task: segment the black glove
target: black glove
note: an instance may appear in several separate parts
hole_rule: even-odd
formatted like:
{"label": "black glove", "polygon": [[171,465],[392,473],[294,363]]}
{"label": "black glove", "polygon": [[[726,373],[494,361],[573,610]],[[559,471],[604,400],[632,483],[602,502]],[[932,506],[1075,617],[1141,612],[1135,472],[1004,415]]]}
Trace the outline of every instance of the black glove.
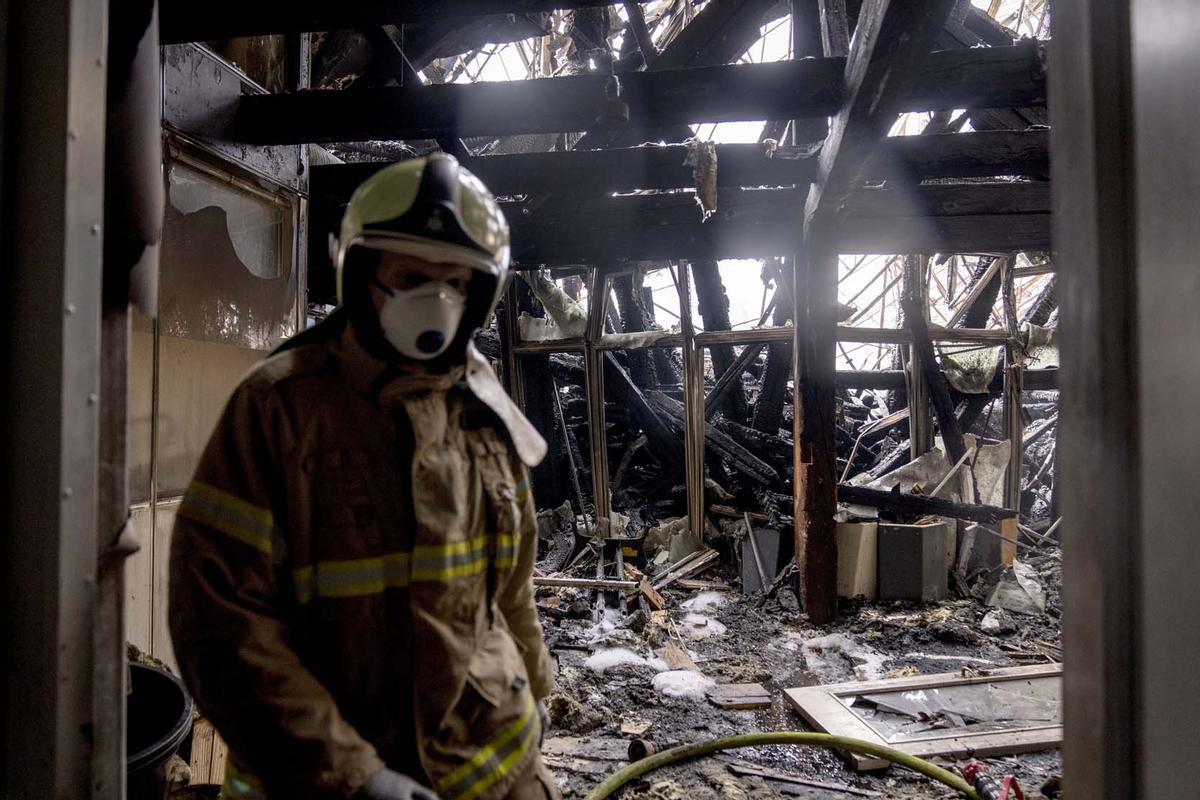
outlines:
{"label": "black glove", "polygon": [[356,795],[356,800],[439,800],[438,794],[407,776],[384,767],[372,775]]}

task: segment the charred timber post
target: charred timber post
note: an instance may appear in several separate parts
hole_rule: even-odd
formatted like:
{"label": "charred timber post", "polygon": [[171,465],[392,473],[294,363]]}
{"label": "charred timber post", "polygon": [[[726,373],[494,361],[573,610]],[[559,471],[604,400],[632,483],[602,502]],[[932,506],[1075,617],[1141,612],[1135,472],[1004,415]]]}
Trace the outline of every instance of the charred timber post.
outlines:
{"label": "charred timber post", "polygon": [[[751,427],[761,432],[777,434],[782,424],[787,382],[792,370],[792,343],[788,341],[768,343],[767,352],[759,394],[755,407]],[[790,322],[794,323],[795,309],[795,294],[793,284],[794,265],[790,258],[777,273],[777,286],[772,323],[779,328]]]}
{"label": "charred timber post", "polygon": [[689,275],[690,268],[687,262],[680,262],[676,284],[678,291],[684,341],[683,350],[684,420],[685,446],[685,479],[689,529],[698,542],[704,540],[704,439],[706,426],[704,414],[703,373],[703,348],[697,345],[691,311],[691,299]]}
{"label": "charred timber post", "polygon": [[592,476],[593,504],[598,528],[601,520],[609,520],[611,513],[611,499],[609,489],[604,394],[604,368],[603,361],[607,354],[595,348],[595,342],[603,335],[609,291],[609,278],[600,271],[594,269],[589,272],[589,303],[587,325],[584,341],[584,363]]}
{"label": "charred timber post", "polygon": [[1010,442],[1010,454],[1005,486],[1005,503],[1007,507],[1019,511],[1021,499],[1021,478],[1025,448],[1023,440],[1024,426],[1022,410],[1023,388],[1023,369],[1018,346],[1011,343],[1005,346],[1004,377],[1004,419],[1007,436]]}
{"label": "charred timber post", "polygon": [[[732,327],[729,311],[729,300],[720,273],[718,263],[712,259],[692,264],[690,271],[694,278],[698,307],[706,331],[728,331]],[[728,415],[740,421],[747,417],[747,405],[745,393],[740,380],[735,379],[725,394],[724,407]],[[716,374],[723,374],[731,368],[736,359],[732,345],[714,344],[709,349]]]}
{"label": "charred timber post", "polygon": [[935,412],[939,428],[951,463],[957,463],[966,453],[963,437],[950,395],[948,383],[938,364],[924,315],[924,309],[919,297],[914,297],[909,291],[902,295],[902,306],[906,324],[912,336],[915,360],[924,377]]}
{"label": "charred timber post", "polygon": [[797,301],[797,316],[793,348],[796,374],[794,435],[796,460],[794,473],[796,558],[801,577],[804,608],[813,624],[823,624],[836,615],[836,574],[837,558],[835,532],[836,495],[835,378],[837,254],[820,236],[809,236],[803,256],[796,259],[795,281]]}
{"label": "charred timber post", "polygon": [[819,159],[816,179],[808,194],[803,221],[803,259],[798,259],[795,278],[798,298],[796,336],[797,361],[795,510],[798,559],[806,611],[814,624],[826,622],[835,617],[837,556],[834,515],[836,511],[836,448],[834,404],[837,286],[837,252],[828,235],[838,222],[838,211],[858,183],[872,153],[904,107],[918,81],[938,33],[942,30],[955,0],[903,1],[865,0],[842,77],[847,96],[832,124]]}
{"label": "charred timber post", "polygon": [[741,376],[758,355],[764,346],[761,342],[747,345],[736,361],[720,375],[709,394],[705,398],[705,406],[704,415],[707,420],[712,417],[721,404],[723,397],[735,383],[740,381]]}
{"label": "charred timber post", "polygon": [[[910,454],[914,460],[933,448],[933,435],[929,414],[929,394],[928,385],[918,364],[915,344],[909,344],[907,350],[907,398],[909,410]],[[917,256],[905,256],[903,293],[912,292],[920,306],[922,318],[928,319],[928,285],[925,279],[925,259]]]}
{"label": "charred timber post", "polygon": [[[642,305],[640,293],[642,287],[641,272],[635,271],[614,276],[613,283],[614,294],[617,301],[622,330],[626,333],[645,332],[648,328],[645,311]],[[656,388],[659,382],[655,370],[651,354],[639,349],[627,350],[630,374],[636,385],[647,388]]]}
{"label": "charred timber post", "polygon": [[[515,352],[515,343],[519,341],[519,315],[523,311],[533,314],[544,313],[525,281],[513,280],[507,297],[514,302],[506,308],[503,333],[507,333],[505,346],[511,363],[515,396],[526,414],[539,430],[554,432],[557,424],[556,403],[550,369],[550,356],[546,354],[521,359]],[[568,495],[568,486],[565,477],[567,454],[554,445],[556,436],[548,436],[551,446],[548,457],[532,469],[532,478],[538,501],[548,507],[557,507]],[[564,430],[564,438],[569,433]]]}

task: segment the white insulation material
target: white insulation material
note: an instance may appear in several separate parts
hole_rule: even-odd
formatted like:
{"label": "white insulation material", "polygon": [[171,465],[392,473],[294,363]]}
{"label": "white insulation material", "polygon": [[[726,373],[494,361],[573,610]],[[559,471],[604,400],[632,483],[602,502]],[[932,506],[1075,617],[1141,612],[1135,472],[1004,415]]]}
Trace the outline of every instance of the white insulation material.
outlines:
{"label": "white insulation material", "polygon": [[723,593],[716,591],[705,591],[698,594],[694,597],[682,603],[680,607],[685,611],[703,613],[714,611],[728,604],[728,599]]}
{"label": "white insulation material", "polygon": [[624,665],[635,665],[648,667],[657,671],[666,670],[666,664],[661,659],[644,657],[626,648],[613,648],[599,651],[590,656],[584,663],[587,668],[597,673],[601,674],[610,669]]}
{"label": "white insulation material", "polygon": [[705,701],[708,693],[716,687],[715,681],[698,672],[684,669],[661,672],[654,677],[652,684],[655,691],[667,697],[683,698],[701,702]]}
{"label": "white insulation material", "polygon": [[822,683],[835,683],[845,681],[850,672],[855,680],[863,681],[881,679],[884,674],[883,666],[889,657],[866,645],[855,641],[841,632],[821,637],[803,640],[801,650],[807,667],[821,679]]}

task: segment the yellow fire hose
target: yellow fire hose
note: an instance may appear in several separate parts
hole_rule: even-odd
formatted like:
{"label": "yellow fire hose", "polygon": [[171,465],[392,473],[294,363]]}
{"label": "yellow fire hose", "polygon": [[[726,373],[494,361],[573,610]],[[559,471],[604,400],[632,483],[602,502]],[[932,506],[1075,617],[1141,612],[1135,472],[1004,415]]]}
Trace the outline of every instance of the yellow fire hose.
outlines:
{"label": "yellow fire hose", "polygon": [[724,750],[755,746],[778,744],[804,745],[844,750],[855,753],[878,757],[908,768],[958,791],[971,800],[981,800],[980,796],[962,777],[922,759],[888,747],[853,738],[813,732],[782,731],[738,735],[674,747],[630,764],[605,780],[588,795],[584,800],[605,800],[627,783],[645,774],[674,763]]}

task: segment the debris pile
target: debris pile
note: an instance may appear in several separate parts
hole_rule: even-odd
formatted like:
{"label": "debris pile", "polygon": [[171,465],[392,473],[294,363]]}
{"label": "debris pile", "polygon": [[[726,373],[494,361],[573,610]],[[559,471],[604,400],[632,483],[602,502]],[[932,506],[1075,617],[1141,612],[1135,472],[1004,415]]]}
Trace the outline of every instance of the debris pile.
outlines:
{"label": "debris pile", "polygon": [[[839,623],[815,629],[795,607],[790,590],[744,595],[741,570],[706,546],[656,567],[652,561],[670,545],[657,543],[635,558],[584,536],[567,569],[535,576],[536,600],[558,670],[556,690],[547,703],[551,722],[543,756],[567,798],[578,798],[633,759],[680,744],[749,732],[810,729],[785,696],[786,689],[862,681],[878,682],[953,672],[974,678],[1017,667],[1051,666],[1061,660],[1059,628],[1059,558],[1055,548],[1018,563],[1043,589],[1046,609],[1031,617],[989,606],[980,598],[952,599],[939,603],[845,601]],[[808,796],[919,798],[932,796],[933,785],[909,771],[860,772],[836,753],[775,746],[727,753],[666,768],[627,790],[622,796],[686,798]],[[1015,774],[1024,786],[1038,787],[1061,772],[1059,755],[1053,750],[1010,758],[988,758],[996,775]],[[934,726],[967,723],[961,702],[926,719],[886,716],[888,724]],[[877,705],[885,689],[865,691]],[[939,760],[940,765],[959,769],[965,762]]]}

